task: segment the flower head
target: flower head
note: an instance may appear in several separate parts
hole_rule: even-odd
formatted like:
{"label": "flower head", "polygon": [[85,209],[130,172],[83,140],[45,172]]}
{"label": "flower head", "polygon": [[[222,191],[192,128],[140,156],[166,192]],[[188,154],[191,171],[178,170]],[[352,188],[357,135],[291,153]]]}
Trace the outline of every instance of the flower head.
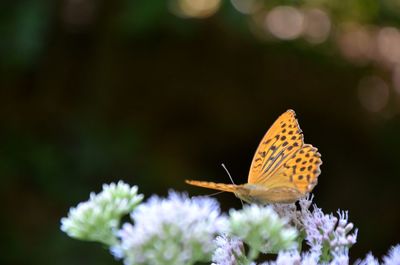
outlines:
{"label": "flower head", "polygon": [[385,256],[383,258],[383,264],[386,265],[399,265],[400,263],[400,244],[398,244],[390,249],[389,253]]}
{"label": "flower head", "polygon": [[298,251],[280,251],[276,260],[276,265],[292,265],[290,264],[296,265],[300,265],[301,259],[300,255],[299,255]]}
{"label": "flower head", "polygon": [[301,223],[299,220],[299,213],[297,210],[296,204],[294,203],[287,204],[281,203],[274,203],[276,204],[271,204],[272,209],[278,214],[280,218],[285,218],[283,219],[289,220],[289,223],[299,228],[301,227]]}
{"label": "flower head", "polygon": [[151,197],[148,202],[142,204],[131,214],[131,218],[134,224],[126,223],[118,233],[121,240],[120,245],[112,248],[113,252],[117,257],[124,258],[124,263],[128,265],[133,264],[147,264],[151,265],[166,264],[174,264],[175,265],[192,264],[197,261],[209,260],[213,250],[215,249],[214,240],[215,236],[223,229],[225,222],[225,218],[221,217],[219,206],[216,200],[205,197],[197,197],[190,199],[187,195],[170,192],[168,198],[164,199],[157,196]]}
{"label": "flower head", "polygon": [[310,252],[301,253],[301,254],[296,250],[292,249],[294,250],[284,251],[280,251],[275,261],[269,261],[259,264],[262,265],[318,265],[319,254],[318,253]]}
{"label": "flower head", "polygon": [[297,210],[297,207],[295,203],[291,203],[287,204],[283,203],[279,203],[271,204],[272,207],[275,212],[282,218],[288,219],[290,224],[293,225],[300,230],[303,229],[303,223],[302,219],[304,211],[308,212],[313,200],[313,195],[309,195],[305,197],[300,199],[299,201],[300,209],[302,210]]}
{"label": "flower head", "polygon": [[348,222],[348,211],[342,211],[338,210],[339,219],[338,220],[337,225],[332,233],[331,237],[330,246],[332,251],[334,255],[339,256],[344,253],[347,254],[348,250],[352,245],[356,243],[357,234],[359,230],[355,229],[354,233],[350,234],[354,226],[352,222]]}
{"label": "flower head", "polygon": [[[280,250],[296,248],[297,231],[293,228],[287,227],[288,221],[279,217],[277,213],[270,207],[264,207],[253,204],[254,205],[246,206],[241,210],[230,210],[229,226],[229,230],[231,234],[238,237],[248,244],[251,250],[260,251],[266,253],[276,253]],[[251,255],[249,255],[251,259],[256,258]],[[259,252],[253,254],[257,256]]]}
{"label": "flower head", "polygon": [[332,261],[328,264],[331,265],[349,265],[349,258],[348,253],[339,253],[334,255]]}
{"label": "flower head", "polygon": [[349,248],[356,242],[357,234],[357,229],[352,233],[350,234],[354,227],[352,223],[348,221],[348,211],[338,211],[339,219],[332,214],[324,214],[321,209],[314,205],[312,212],[307,208],[302,208],[308,204],[301,205],[301,214],[299,218],[304,230],[306,234],[306,240],[312,251],[319,252],[324,254],[322,258],[323,261],[328,261],[335,257],[347,256]]}
{"label": "flower head", "polygon": [[313,196],[309,196],[299,200],[300,210],[297,210],[296,204],[277,204],[273,205],[275,211],[282,217],[288,218],[291,224],[304,233],[305,238],[307,243],[310,247],[310,251],[312,259],[310,260],[311,264],[315,264],[320,261],[325,262],[331,262],[331,264],[348,264],[348,249],[356,242],[357,234],[357,229],[352,232],[354,225],[348,221],[348,211],[338,211],[338,218],[332,214],[324,214],[323,211],[314,204],[313,210],[309,210],[312,203]]}
{"label": "flower head", "polygon": [[114,245],[117,241],[114,232],[118,228],[121,217],[130,212],[140,203],[143,198],[143,195],[137,193],[138,188],[135,186],[131,187],[127,184],[121,181],[117,184],[113,183],[103,185],[103,189],[99,194],[91,193],[88,201],[79,203],[76,207],[72,207],[69,212],[67,218],[61,218],[61,230],[68,234],[71,237],[83,240],[102,242],[107,245]]}
{"label": "flower head", "polygon": [[313,251],[310,251],[302,253],[302,260],[301,264],[304,265],[316,265],[318,264],[321,253],[319,252]]}
{"label": "flower head", "polygon": [[[212,256],[212,260],[214,265],[233,265],[245,263],[246,258],[244,250],[243,242],[235,237],[231,238],[225,235],[219,236],[215,240],[217,248]],[[245,262],[239,262],[243,260]]]}
{"label": "flower head", "polygon": [[368,253],[365,259],[361,260],[357,260],[355,263],[355,265],[379,265],[379,263],[377,259],[371,254],[373,253]]}

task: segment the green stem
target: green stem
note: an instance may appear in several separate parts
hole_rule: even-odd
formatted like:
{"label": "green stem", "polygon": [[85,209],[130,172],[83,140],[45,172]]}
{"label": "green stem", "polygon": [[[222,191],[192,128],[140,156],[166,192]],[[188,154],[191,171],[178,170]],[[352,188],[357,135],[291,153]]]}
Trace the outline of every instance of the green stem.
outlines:
{"label": "green stem", "polygon": [[297,237],[298,247],[298,252],[301,253],[302,249],[302,243],[304,240],[306,236],[306,233],[303,229],[299,234],[298,239]]}
{"label": "green stem", "polygon": [[250,247],[249,252],[247,256],[250,263],[256,259],[257,259],[257,258],[259,254],[259,252],[256,248]]}

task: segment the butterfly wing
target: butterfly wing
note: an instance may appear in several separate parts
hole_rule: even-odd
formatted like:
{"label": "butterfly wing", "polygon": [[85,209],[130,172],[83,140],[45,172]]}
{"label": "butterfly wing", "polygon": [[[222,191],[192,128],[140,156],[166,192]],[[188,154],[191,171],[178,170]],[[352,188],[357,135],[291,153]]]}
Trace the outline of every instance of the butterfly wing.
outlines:
{"label": "butterfly wing", "polygon": [[316,148],[308,144],[304,144],[303,146],[286,160],[276,173],[272,175],[264,185],[268,187],[269,190],[294,189],[303,195],[311,191],[317,183],[317,179],[320,173],[320,166],[322,163],[321,156]]}
{"label": "butterfly wing", "polygon": [[219,183],[209,182],[203,181],[189,180],[184,181],[188,184],[201,187],[217,190],[229,192],[236,192],[240,186],[240,185],[229,184]]}
{"label": "butterfly wing", "polygon": [[267,182],[270,177],[274,175],[277,170],[295,153],[302,148],[303,144],[304,145],[302,132],[299,126],[293,110],[288,110],[280,116],[269,129],[263,138],[258,147],[253,158],[249,172],[248,183],[255,184],[262,184]]}

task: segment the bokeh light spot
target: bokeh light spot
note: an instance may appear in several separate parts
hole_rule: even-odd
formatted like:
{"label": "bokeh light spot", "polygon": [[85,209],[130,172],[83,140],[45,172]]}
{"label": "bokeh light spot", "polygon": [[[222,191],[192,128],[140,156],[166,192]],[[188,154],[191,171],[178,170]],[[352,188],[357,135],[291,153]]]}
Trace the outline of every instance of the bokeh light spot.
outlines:
{"label": "bokeh light spot", "polygon": [[372,32],[365,28],[355,24],[349,24],[342,27],[342,32],[339,33],[337,40],[339,48],[344,56],[349,60],[357,64],[364,64],[370,61],[370,59],[374,57],[375,51],[375,40]]}
{"label": "bokeh light spot", "polygon": [[400,62],[400,33],[397,28],[391,27],[387,27],[380,29],[377,38],[377,44],[379,53],[387,62],[392,63],[396,63]]}
{"label": "bokeh light spot", "polygon": [[292,40],[297,38],[303,31],[304,21],[304,17],[302,13],[298,9],[288,6],[278,6],[273,9],[267,14],[265,22],[267,29],[276,37],[283,40]]}
{"label": "bokeh light spot", "polygon": [[389,98],[389,89],[385,81],[378,77],[374,76],[370,76],[364,78],[360,80],[358,89],[358,93],[359,99],[361,103],[364,108],[371,112],[378,112],[384,109],[388,102]]}
{"label": "bokeh light spot", "polygon": [[305,39],[311,43],[316,44],[323,43],[328,38],[331,28],[331,21],[327,13],[322,10],[318,9],[312,9],[305,11],[305,25],[303,34]]}
{"label": "bokeh light spot", "polygon": [[221,4],[221,0],[176,0],[176,2],[171,4],[172,12],[179,16],[183,17],[196,18],[205,18],[215,14],[218,10]]}
{"label": "bokeh light spot", "polygon": [[260,5],[259,1],[255,0],[231,0],[231,2],[235,9],[240,12],[244,14],[252,14],[257,11],[260,7]]}

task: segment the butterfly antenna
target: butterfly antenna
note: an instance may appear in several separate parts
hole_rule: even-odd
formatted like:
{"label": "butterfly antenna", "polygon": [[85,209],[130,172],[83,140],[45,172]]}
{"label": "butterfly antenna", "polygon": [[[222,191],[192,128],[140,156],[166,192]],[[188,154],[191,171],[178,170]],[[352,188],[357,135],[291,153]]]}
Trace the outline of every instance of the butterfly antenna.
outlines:
{"label": "butterfly antenna", "polygon": [[[221,165],[227,173],[232,183],[232,184],[236,185],[234,181],[233,180],[233,179],[230,174],[230,173],[224,164],[223,162]],[[241,200],[242,207],[244,207],[244,205],[243,201],[239,198],[240,202]]]}
{"label": "butterfly antenna", "polygon": [[221,165],[227,173],[232,183],[232,184],[236,185],[233,180],[233,179],[230,174],[230,173],[224,164],[223,162]]}
{"label": "butterfly antenna", "polygon": [[211,194],[206,195],[207,197],[211,197],[225,192],[226,191],[218,191],[220,192],[216,192]]}

